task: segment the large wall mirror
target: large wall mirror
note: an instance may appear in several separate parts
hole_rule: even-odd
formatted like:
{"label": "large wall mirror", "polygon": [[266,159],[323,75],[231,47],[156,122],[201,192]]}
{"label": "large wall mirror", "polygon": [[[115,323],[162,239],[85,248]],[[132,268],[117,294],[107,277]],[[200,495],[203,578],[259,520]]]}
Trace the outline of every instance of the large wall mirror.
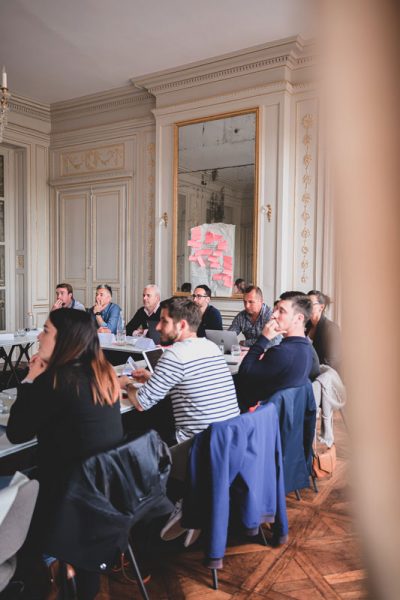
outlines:
{"label": "large wall mirror", "polygon": [[258,150],[258,110],[254,109],[202,119],[180,122],[175,125],[175,145],[173,282],[175,294],[186,293],[194,290],[197,285],[208,284],[214,297],[231,297],[239,293],[234,284],[237,279],[242,279],[247,283],[256,283],[257,236],[256,220],[258,201],[257,170]]}

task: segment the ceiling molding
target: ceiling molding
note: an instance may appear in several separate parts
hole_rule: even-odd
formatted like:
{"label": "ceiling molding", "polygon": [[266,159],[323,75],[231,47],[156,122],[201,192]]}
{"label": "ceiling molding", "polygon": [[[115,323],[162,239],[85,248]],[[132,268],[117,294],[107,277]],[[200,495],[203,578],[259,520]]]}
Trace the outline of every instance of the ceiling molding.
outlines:
{"label": "ceiling molding", "polygon": [[230,79],[277,68],[288,67],[291,71],[313,64],[314,45],[310,42],[306,42],[298,36],[235,52],[209,60],[182,66],[177,69],[171,69],[151,74],[131,81],[138,89],[145,89],[157,97],[161,95],[226,79]]}
{"label": "ceiling molding", "polygon": [[154,104],[154,97],[149,93],[144,91],[140,91],[130,85],[99,93],[70,100],[58,102],[51,104],[51,113],[52,121],[59,122],[64,120],[112,111],[114,112],[120,110],[146,104]]}
{"label": "ceiling molding", "polygon": [[50,110],[50,105],[21,96],[12,93],[10,100],[10,112],[24,116],[40,120],[49,123],[51,119]]}

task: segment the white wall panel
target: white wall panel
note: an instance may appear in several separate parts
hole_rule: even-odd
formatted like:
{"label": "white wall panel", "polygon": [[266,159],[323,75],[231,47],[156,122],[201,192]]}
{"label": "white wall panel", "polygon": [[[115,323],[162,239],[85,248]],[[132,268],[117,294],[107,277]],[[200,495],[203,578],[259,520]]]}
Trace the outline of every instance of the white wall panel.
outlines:
{"label": "white wall panel", "polygon": [[81,285],[86,282],[87,272],[87,253],[86,249],[88,224],[87,223],[87,215],[88,191],[77,193],[60,193],[60,278],[61,280],[73,284],[74,290],[77,285]]}

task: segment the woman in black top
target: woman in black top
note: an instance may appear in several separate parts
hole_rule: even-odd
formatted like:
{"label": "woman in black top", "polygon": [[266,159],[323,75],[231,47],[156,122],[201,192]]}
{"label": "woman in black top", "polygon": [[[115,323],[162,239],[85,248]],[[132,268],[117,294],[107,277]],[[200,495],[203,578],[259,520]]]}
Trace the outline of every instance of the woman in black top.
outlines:
{"label": "woman in black top", "polygon": [[327,318],[324,313],[330,304],[330,298],[325,294],[317,290],[312,290],[307,293],[312,302],[312,313],[311,318],[306,327],[306,333],[312,341],[318,356],[320,364],[328,365],[340,373],[341,359],[341,339],[340,330],[337,324]]}
{"label": "woman in black top", "polygon": [[[45,551],[46,530],[51,526],[52,515],[68,480],[68,475],[73,465],[90,456],[114,447],[121,441],[123,434],[119,403],[119,384],[111,365],[107,362],[100,348],[95,324],[88,313],[64,308],[51,312],[39,337],[39,351],[30,361],[28,375],[19,388],[16,401],[11,409],[6,435],[12,443],[20,443],[38,437],[38,477],[40,484],[39,497],[30,534],[36,542],[41,541],[40,550]],[[90,582],[91,592],[82,591],[79,597],[87,599],[95,596],[98,579],[97,575]],[[78,573],[78,585],[84,581],[84,574]]]}

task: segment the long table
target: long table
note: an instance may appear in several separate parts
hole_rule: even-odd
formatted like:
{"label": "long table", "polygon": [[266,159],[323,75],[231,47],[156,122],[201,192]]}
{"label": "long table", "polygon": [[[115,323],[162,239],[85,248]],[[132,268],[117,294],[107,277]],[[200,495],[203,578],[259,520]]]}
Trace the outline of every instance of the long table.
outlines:
{"label": "long table", "polygon": [[[4,360],[2,371],[3,375],[9,368],[10,372],[10,376],[5,384],[6,388],[10,383],[14,376],[17,383],[19,380],[17,370],[22,358],[25,357],[28,362],[30,358],[29,351],[36,341],[40,330],[34,330],[27,332],[22,336],[18,336],[13,333],[4,333],[0,334],[0,359]],[[18,354],[15,363],[12,362],[14,351],[18,348]]]}
{"label": "long table", "polygon": [[[19,444],[13,444],[9,442],[5,434],[1,432],[1,427],[0,428],[0,475],[8,475],[13,473],[17,469],[21,470],[35,464],[36,450],[37,440],[35,439]],[[236,359],[228,355],[224,355],[226,361],[232,374],[235,374],[238,370],[241,358]],[[121,399],[121,414],[124,415],[135,409],[126,397]],[[0,415],[0,426],[6,426],[9,415]],[[113,366],[117,374],[121,375],[124,368],[125,364]],[[135,361],[139,368],[145,368],[146,364],[143,359]],[[16,387],[6,391],[16,396]]]}

